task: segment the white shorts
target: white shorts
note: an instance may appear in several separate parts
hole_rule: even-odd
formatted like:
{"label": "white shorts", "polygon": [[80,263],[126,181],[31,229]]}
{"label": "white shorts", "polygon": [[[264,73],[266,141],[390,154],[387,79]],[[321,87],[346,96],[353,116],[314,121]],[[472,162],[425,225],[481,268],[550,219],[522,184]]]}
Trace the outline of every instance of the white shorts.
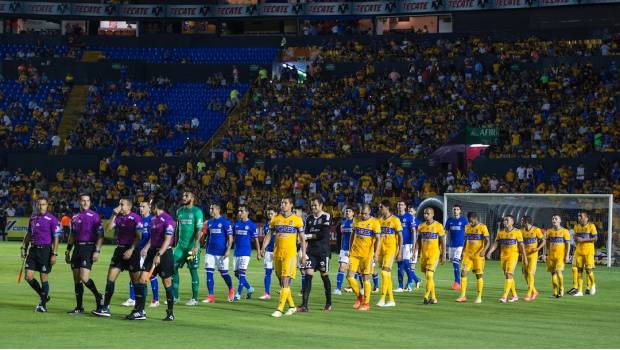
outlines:
{"label": "white shorts", "polygon": [[412,256],[413,255],[410,260],[410,262],[412,265],[417,263],[418,255],[419,250],[416,249],[416,250],[412,252]]}
{"label": "white shorts", "polygon": [[273,252],[265,252],[264,261],[264,268],[267,269],[273,269],[274,267]]}
{"label": "white shorts", "polygon": [[250,256],[238,256],[233,258],[233,271],[243,270],[247,270],[250,260]]}
{"label": "white shorts", "polygon": [[146,257],[144,256],[140,256],[140,268],[143,268]]}
{"label": "white shorts", "polygon": [[205,263],[205,269],[213,269],[217,268],[220,271],[225,271],[229,269],[229,259],[228,257],[220,256],[215,256],[210,254],[206,254]]}
{"label": "white shorts", "polygon": [[402,256],[403,260],[411,260],[413,256],[413,244],[405,244],[403,245],[403,249]]}
{"label": "white shorts", "polygon": [[462,246],[460,247],[449,247],[449,258],[454,262],[460,262],[462,258],[462,254],[463,248]]}
{"label": "white shorts", "polygon": [[349,251],[344,250],[340,250],[339,259],[339,263],[349,264]]}

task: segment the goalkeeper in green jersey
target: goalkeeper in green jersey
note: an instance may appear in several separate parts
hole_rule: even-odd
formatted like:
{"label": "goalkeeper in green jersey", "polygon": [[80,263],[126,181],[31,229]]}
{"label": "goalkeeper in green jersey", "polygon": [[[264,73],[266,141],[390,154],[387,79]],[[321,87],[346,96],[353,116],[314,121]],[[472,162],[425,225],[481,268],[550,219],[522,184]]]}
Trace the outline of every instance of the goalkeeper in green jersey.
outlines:
{"label": "goalkeeper in green jersey", "polygon": [[198,292],[199,288],[198,269],[200,262],[200,238],[204,220],[202,211],[199,207],[194,205],[195,201],[195,196],[191,191],[185,190],[182,195],[182,202],[183,206],[178,209],[176,213],[177,231],[176,246],[174,250],[174,262],[173,291],[175,303],[179,301],[179,268],[186,264],[189,269],[191,275],[192,297],[185,305],[194,306],[198,305]]}

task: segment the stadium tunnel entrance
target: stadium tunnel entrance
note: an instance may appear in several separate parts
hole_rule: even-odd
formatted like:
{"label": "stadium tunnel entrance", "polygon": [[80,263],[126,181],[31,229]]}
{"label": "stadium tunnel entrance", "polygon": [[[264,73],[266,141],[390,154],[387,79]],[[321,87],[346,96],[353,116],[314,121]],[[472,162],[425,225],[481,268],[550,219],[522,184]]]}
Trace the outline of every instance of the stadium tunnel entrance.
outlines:
{"label": "stadium tunnel entrance", "polygon": [[434,209],[434,218],[437,222],[444,223],[443,202],[443,198],[439,197],[431,197],[422,201],[419,205],[417,209],[416,217],[422,221],[424,220],[423,213],[424,209],[430,207]]}

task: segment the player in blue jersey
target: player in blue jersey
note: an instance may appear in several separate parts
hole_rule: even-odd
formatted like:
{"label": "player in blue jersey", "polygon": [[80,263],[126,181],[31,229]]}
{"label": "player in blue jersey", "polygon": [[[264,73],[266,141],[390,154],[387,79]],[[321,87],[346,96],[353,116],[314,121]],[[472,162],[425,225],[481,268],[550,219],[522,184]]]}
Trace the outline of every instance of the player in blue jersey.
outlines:
{"label": "player in blue jersey", "polygon": [[354,210],[350,207],[347,206],[343,208],[343,212],[344,216],[341,222],[340,230],[341,234],[341,247],[339,257],[339,270],[337,276],[337,286],[333,293],[335,295],[342,295],[342,286],[348,266],[349,262],[349,258],[350,240],[352,231],[352,227],[354,215]]}
{"label": "player in blue jersey", "polygon": [[454,215],[446,220],[445,228],[446,232],[449,232],[449,257],[453,263],[454,281],[452,288],[454,290],[460,290],[460,265],[464,242],[464,231],[465,227],[468,223],[468,221],[465,217],[461,216],[461,207],[459,204],[455,204],[452,209]]}
{"label": "player in blue jersey", "polygon": [[[261,300],[270,300],[270,295],[271,275],[273,271],[274,266],[273,253],[274,246],[276,239],[271,239],[267,246],[263,246],[260,250],[265,252],[264,257],[260,252],[257,256],[258,259],[264,258],[264,267],[265,271],[264,282],[264,295],[258,298]],[[263,227],[264,237],[266,237],[270,230],[269,224],[272,218],[276,215],[276,211],[272,209],[267,209],[267,219]]]}
{"label": "player in blue jersey", "polygon": [[[417,215],[417,210],[414,204],[410,204],[407,210],[409,214],[411,214],[414,219],[412,222],[412,226],[415,232],[415,235],[413,244],[413,248],[412,256],[410,260],[410,266],[412,270],[412,276],[416,276],[416,279],[419,281],[419,279],[415,273],[415,267],[416,267],[419,250],[417,246],[417,242],[418,228],[422,221],[416,217],[416,213]],[[416,285],[416,289],[419,289],[419,282]],[[409,286],[406,288],[409,289]]]}
{"label": "player in blue jersey", "polygon": [[[141,252],[144,247],[151,237],[151,233],[149,230],[151,227],[151,220],[153,219],[153,215],[151,215],[151,204],[147,201],[140,203],[140,216],[142,216],[142,237],[139,246]],[[157,276],[155,275],[151,277],[151,289],[153,292],[153,298],[150,307],[159,307],[159,284],[157,281]],[[130,278],[129,283],[129,298],[121,305],[129,307],[136,305],[136,293],[133,287],[133,283]],[[140,267],[144,264],[144,258],[143,255],[140,259]],[[144,287],[144,298],[146,301],[146,295],[147,289]]]}
{"label": "player in blue jersey", "polygon": [[[394,292],[413,291],[413,282],[416,283],[415,289],[419,289],[419,281],[412,267],[411,262],[413,258],[413,245],[416,240],[417,230],[417,225],[414,215],[407,211],[407,204],[403,201],[397,201],[397,212],[396,217],[400,219],[403,230],[403,234],[402,261],[398,261],[398,288],[394,290]],[[403,283],[405,272],[407,276],[407,280],[406,289],[403,289]]]}
{"label": "player in blue jersey", "polygon": [[235,246],[234,251],[233,269],[235,274],[239,281],[237,292],[234,297],[234,300],[240,300],[244,286],[247,290],[247,299],[250,299],[254,290],[246,279],[246,272],[249,264],[251,253],[251,243],[253,239],[257,250],[260,255],[260,247],[255,223],[249,219],[249,208],[242,204],[238,209],[238,219],[235,223],[234,230],[234,242]]}
{"label": "player in blue jersey", "polygon": [[228,301],[232,302],[234,298],[234,290],[231,278],[229,274],[229,261],[230,251],[233,241],[233,228],[229,221],[221,215],[221,208],[219,204],[210,204],[210,218],[207,224],[207,246],[205,262],[205,266],[207,281],[207,286],[209,294],[203,303],[215,303],[214,288],[214,272],[217,267],[228,288]]}

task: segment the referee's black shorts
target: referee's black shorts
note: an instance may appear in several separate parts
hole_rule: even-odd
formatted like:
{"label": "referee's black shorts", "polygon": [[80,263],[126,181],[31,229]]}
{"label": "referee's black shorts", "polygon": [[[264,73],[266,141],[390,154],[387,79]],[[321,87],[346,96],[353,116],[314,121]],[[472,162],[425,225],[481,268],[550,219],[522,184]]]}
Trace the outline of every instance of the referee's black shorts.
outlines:
{"label": "referee's black shorts", "polygon": [[25,263],[25,269],[28,270],[37,271],[45,274],[49,274],[52,270],[51,259],[52,253],[52,249],[51,245],[32,245],[29,250]]}
{"label": "referee's black shorts", "polygon": [[[160,264],[156,266],[153,272],[153,275],[159,275],[162,279],[168,278],[173,276],[174,270],[173,252],[171,246],[160,257]],[[148,250],[143,266],[143,271],[149,271],[152,267],[154,258],[159,250],[159,248],[152,247]]]}
{"label": "referee's black shorts", "polygon": [[126,251],[131,248],[131,245],[120,245],[115,248],[110,264],[110,267],[118,268],[122,271],[137,272],[142,270],[140,264],[140,253],[138,249],[134,249],[134,250],[131,256],[128,260],[122,259]]}
{"label": "referee's black shorts", "polygon": [[71,265],[72,269],[77,269],[82,268],[86,269],[91,270],[93,263],[92,257],[96,249],[96,246],[94,242],[79,242],[75,244],[75,246],[71,260]]}

